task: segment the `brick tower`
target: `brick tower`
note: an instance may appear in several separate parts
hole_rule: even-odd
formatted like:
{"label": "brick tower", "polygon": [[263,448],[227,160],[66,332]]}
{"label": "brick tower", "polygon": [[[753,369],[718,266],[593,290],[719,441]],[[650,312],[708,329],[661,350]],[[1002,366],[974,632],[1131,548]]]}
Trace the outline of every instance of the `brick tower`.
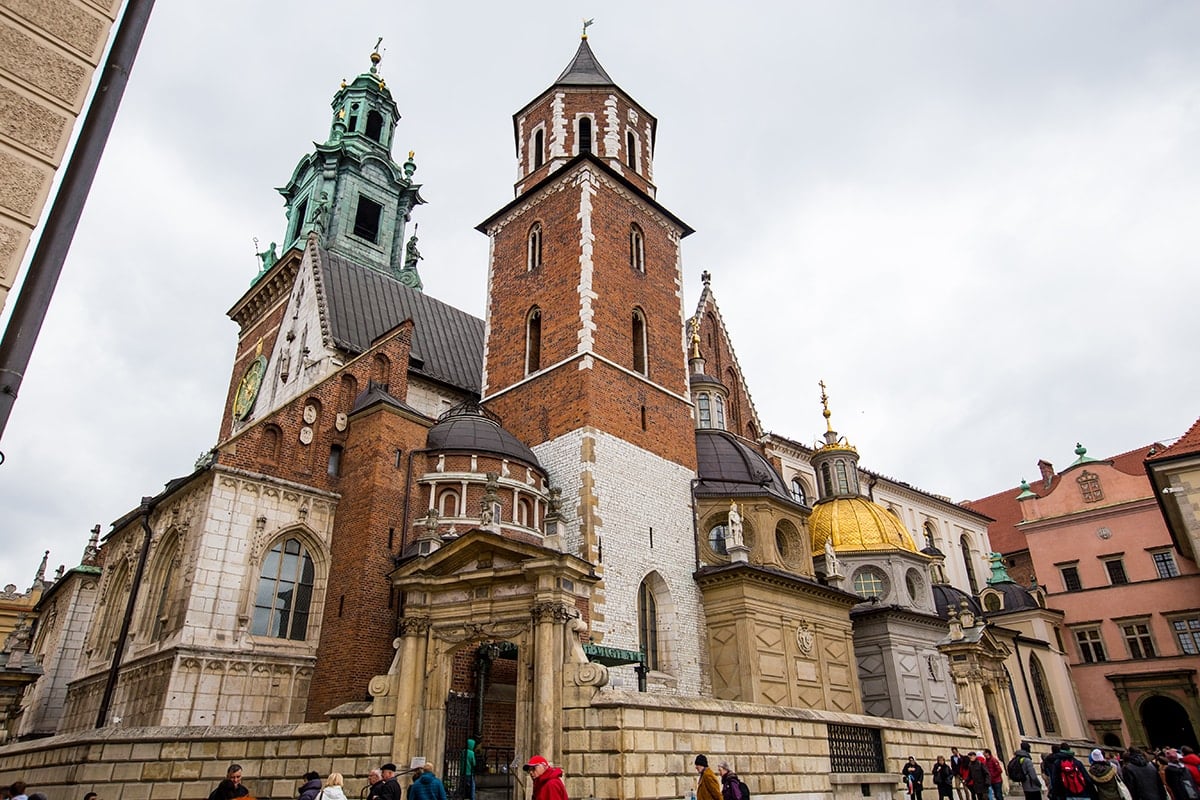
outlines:
{"label": "brick tower", "polygon": [[614,83],[595,58],[585,34],[573,59],[552,86],[514,115],[518,174],[514,200],[479,226],[492,244],[482,398],[511,432],[530,445],[563,493],[563,547],[593,563],[604,581],[592,608],[593,637],[613,647],[639,649],[638,604],[646,582],[659,592],[659,613],[672,609],[689,621],[675,628],[678,641],[664,644],[663,673],[688,674],[698,665],[698,647],[687,628],[699,622],[698,598],[690,576],[695,567],[690,486],[696,467],[693,408],[689,394],[682,304],[680,242],[692,230],[657,202],[652,170],[656,120]]}

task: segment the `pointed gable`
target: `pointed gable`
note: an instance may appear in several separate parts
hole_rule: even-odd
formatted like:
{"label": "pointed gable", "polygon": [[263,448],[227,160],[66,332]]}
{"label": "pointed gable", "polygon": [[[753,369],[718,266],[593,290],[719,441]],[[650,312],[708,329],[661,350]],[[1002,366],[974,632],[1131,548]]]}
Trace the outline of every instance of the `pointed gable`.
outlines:
{"label": "pointed gable", "polygon": [[706,362],[705,373],[721,382],[729,393],[729,408],[727,414],[727,429],[738,435],[755,441],[763,434],[764,429],[755,407],[744,376],[707,277],[696,310],[688,325],[688,331],[692,330],[693,321],[699,320],[700,352]]}

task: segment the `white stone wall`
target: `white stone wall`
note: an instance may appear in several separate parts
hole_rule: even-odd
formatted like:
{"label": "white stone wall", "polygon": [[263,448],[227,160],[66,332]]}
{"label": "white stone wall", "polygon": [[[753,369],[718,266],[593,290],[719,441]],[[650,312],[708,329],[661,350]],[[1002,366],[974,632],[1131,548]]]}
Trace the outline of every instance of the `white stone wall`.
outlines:
{"label": "white stone wall", "polygon": [[435,420],[441,415],[466,399],[466,395],[453,393],[443,387],[428,381],[423,380],[409,374],[407,394],[402,400],[423,414]]}
{"label": "white stone wall", "polygon": [[[564,550],[582,555],[580,497],[585,473],[590,473],[596,497],[597,532],[603,556],[597,571],[604,581],[596,595],[596,606],[603,619],[592,621],[597,641],[610,647],[638,650],[637,595],[642,581],[652,572],[658,572],[667,586],[670,598],[658,598],[660,651],[665,659],[665,674],[651,676],[652,689],[688,695],[708,695],[711,691],[708,676],[704,616],[700,593],[691,576],[696,567],[690,484],[696,473],[608,434],[584,428],[533,448],[550,477],[551,485],[562,489],[565,530]],[[612,684],[636,689],[636,677],[631,667],[612,669]],[[590,447],[595,459],[586,463],[582,454]]]}

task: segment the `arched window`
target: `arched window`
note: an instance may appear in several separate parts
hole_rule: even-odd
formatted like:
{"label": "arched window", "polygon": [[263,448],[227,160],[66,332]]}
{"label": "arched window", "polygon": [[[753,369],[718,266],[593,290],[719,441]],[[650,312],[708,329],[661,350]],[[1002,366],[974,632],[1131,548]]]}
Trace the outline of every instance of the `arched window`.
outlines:
{"label": "arched window", "polygon": [[726,537],[727,533],[725,523],[719,523],[710,527],[708,538],[709,545],[713,551],[719,555],[728,555]]}
{"label": "arched window", "polygon": [[936,548],[936,543],[934,527],[932,522],[927,521],[924,525],[925,546],[928,548]]}
{"label": "arched window", "polygon": [[538,170],[544,163],[544,128],[538,128],[534,134],[532,148],[532,170]]}
{"label": "arched window", "polygon": [[835,461],[834,466],[836,476],[837,492],[842,494],[849,493],[849,484],[846,463],[842,458]]}
{"label": "arched window", "polygon": [[969,540],[967,536],[963,535],[960,540],[960,546],[967,577],[971,590],[972,595],[977,594],[979,590],[976,577],[972,563],[972,554]]}
{"label": "arched window", "polygon": [[648,375],[647,358],[646,323],[643,312],[639,309],[635,309],[632,314],[631,335],[633,371],[644,375]]}
{"label": "arched window", "polygon": [[355,132],[357,128],[359,109],[360,107],[358,103],[353,103],[350,108],[350,112],[347,123],[347,132]]}
{"label": "arched window", "polygon": [[804,505],[808,505],[807,493],[803,484],[799,478],[793,478],[791,482],[791,491],[793,499]]}
{"label": "arched window", "polygon": [[643,232],[640,226],[633,222],[630,231],[630,263],[633,268],[639,272],[645,272],[644,239]]}
{"label": "arched window", "polygon": [[330,446],[330,452],[327,467],[327,472],[329,476],[336,477],[340,476],[342,463],[343,447],[337,443]]}
{"label": "arched window", "polygon": [[383,116],[377,111],[372,109],[367,115],[364,133],[368,138],[376,142],[381,142],[383,127]]}
{"label": "arched window", "polygon": [[269,464],[274,464],[278,463],[281,441],[281,429],[276,425],[272,423],[263,428],[262,439],[262,449],[261,456],[264,463]]}
{"label": "arched window", "polygon": [[258,583],[253,612],[252,631],[255,635],[302,641],[306,638],[315,574],[313,559],[297,537],[278,541],[266,555]]}
{"label": "arched window", "polygon": [[722,430],[726,430],[725,421],[725,407],[724,398],[719,394],[715,396],[715,414],[716,428]]}
{"label": "arched window", "polygon": [[534,306],[530,311],[527,318],[526,367],[526,374],[531,374],[541,369],[541,313],[538,307]]}
{"label": "arched window", "polygon": [[291,221],[291,225],[292,231],[287,244],[283,248],[286,250],[291,242],[301,235],[305,222],[307,221],[308,201],[307,196],[296,205]]}
{"label": "arched window", "polygon": [[104,607],[103,621],[95,643],[95,652],[102,654],[106,659],[112,656],[115,649],[124,615],[130,589],[130,576],[127,561],[119,560],[112,568],[112,578],[104,585],[101,603]]}
{"label": "arched window", "polygon": [[579,117],[578,124],[578,151],[580,154],[587,153],[592,153],[593,149],[592,144],[592,122],[591,117]]}
{"label": "arched window", "polygon": [[150,597],[153,616],[151,622],[149,635],[150,641],[159,641],[178,627],[178,621],[177,572],[179,557],[179,543],[177,534],[171,534],[159,546],[155,560],[153,589]]}
{"label": "arched window", "polygon": [[380,353],[375,356],[372,366],[372,370],[371,379],[385,391],[387,390],[390,379],[390,370],[391,366],[390,361],[385,354]]}
{"label": "arched window", "polygon": [[459,516],[459,510],[458,493],[452,489],[446,489],[439,494],[438,503],[438,512],[440,517],[455,517]]}
{"label": "arched window", "polygon": [[821,465],[821,473],[822,485],[824,492],[824,496],[831,496],[834,492],[830,463],[826,462]]}
{"label": "arched window", "polygon": [[632,131],[627,131],[626,145],[627,153],[627,165],[632,169],[636,171],[638,169],[637,146],[637,139],[635,135]]}
{"label": "arched window", "polygon": [[707,392],[698,394],[697,399],[697,405],[699,421],[699,427],[707,429],[711,427],[711,417],[710,396]]}
{"label": "arched window", "polygon": [[1037,656],[1031,653],[1029,666],[1031,683],[1037,705],[1047,734],[1058,732],[1058,723],[1053,703],[1053,699],[1048,689],[1043,669]]}
{"label": "arched window", "polygon": [[541,267],[542,263],[542,226],[540,222],[535,222],[530,228],[528,233],[527,250],[527,270],[532,271]]}
{"label": "arched window", "polygon": [[646,666],[652,670],[658,670],[660,666],[659,661],[658,626],[657,603],[652,589],[647,579],[640,584],[638,595],[638,612],[639,642],[640,648],[645,657]]}
{"label": "arched window", "polygon": [[519,525],[525,527],[533,527],[532,503],[526,498],[520,498],[516,506],[516,517],[514,521]]}

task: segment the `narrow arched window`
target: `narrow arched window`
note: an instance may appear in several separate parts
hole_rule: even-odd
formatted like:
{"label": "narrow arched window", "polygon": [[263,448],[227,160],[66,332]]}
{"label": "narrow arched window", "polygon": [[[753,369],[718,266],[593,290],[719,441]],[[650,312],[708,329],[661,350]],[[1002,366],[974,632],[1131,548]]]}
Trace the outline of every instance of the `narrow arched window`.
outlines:
{"label": "narrow arched window", "polygon": [[645,272],[644,238],[643,231],[636,223],[632,223],[630,231],[630,263],[633,268],[640,272]]}
{"label": "narrow arched window", "polygon": [[633,365],[634,371],[644,375],[647,375],[647,350],[645,317],[640,309],[635,309],[632,316],[631,332]]}
{"label": "narrow arched window", "polygon": [[526,367],[526,375],[538,371],[541,367],[541,313],[539,308],[535,306],[530,311],[527,318]]}
{"label": "narrow arched window", "polygon": [[530,502],[527,498],[521,498],[516,505],[515,514],[515,523],[524,527],[533,527],[532,522],[532,506]]}
{"label": "narrow arched window", "polygon": [[833,485],[831,468],[829,463],[823,463],[821,467],[822,486],[826,497],[833,495],[834,491]]}
{"label": "narrow arched window", "polygon": [[327,467],[327,473],[332,477],[340,477],[342,465],[343,447],[337,444],[333,444],[330,448],[330,452]]}
{"label": "narrow arched window", "polygon": [[837,492],[843,494],[849,493],[849,484],[845,461],[841,459],[837,459],[834,464],[836,476]]}
{"label": "narrow arched window", "polygon": [[303,641],[306,637],[315,575],[313,559],[297,537],[277,542],[266,555],[258,583],[253,614],[252,631],[255,635]]}
{"label": "narrow arched window", "polygon": [[936,548],[936,542],[934,532],[934,527],[931,521],[924,524],[924,530],[925,544],[927,548]]}
{"label": "narrow arched window", "polygon": [[659,656],[658,633],[657,604],[653,591],[648,582],[644,580],[640,586],[638,596],[638,612],[639,642],[640,648],[645,658],[645,665],[652,670],[659,670]]}
{"label": "narrow arched window", "polygon": [[578,121],[578,151],[580,154],[592,152],[592,120],[588,117],[581,117]]}
{"label": "narrow arched window", "polygon": [[978,593],[978,586],[976,577],[972,563],[972,554],[970,544],[968,537],[964,535],[960,540],[960,547],[968,581],[973,595]]}
{"label": "narrow arched window", "polygon": [[527,243],[527,270],[531,271],[541,267],[542,263],[542,226],[540,222],[536,222],[529,228]]}
{"label": "narrow arched window", "polygon": [[364,131],[365,136],[376,142],[382,142],[383,120],[383,116],[377,111],[373,109],[367,113],[366,124]]}
{"label": "narrow arched window", "polygon": [[532,150],[532,170],[538,170],[544,163],[544,130],[540,128],[534,134]]}
{"label": "narrow arched window", "polygon": [[710,395],[707,393],[700,393],[697,397],[697,404],[699,423],[699,427],[707,429],[711,427],[711,416]]}
{"label": "narrow arched window", "polygon": [[178,604],[177,591],[177,570],[179,558],[179,541],[177,535],[171,535],[159,548],[155,564],[155,579],[152,597],[154,604],[154,615],[151,626],[150,641],[159,641],[178,627],[176,609]]}
{"label": "narrow arched window", "polygon": [[1058,732],[1058,723],[1051,694],[1050,694],[1042,667],[1036,654],[1030,654],[1030,678],[1032,687],[1046,734]]}
{"label": "narrow arched window", "polygon": [[459,511],[458,494],[455,490],[447,489],[442,492],[439,496],[439,504],[438,512],[441,517],[459,517]]}
{"label": "narrow arched window", "polygon": [[791,485],[792,496],[794,500],[804,505],[807,505],[807,495],[803,484],[799,478],[792,478]]}
{"label": "narrow arched window", "polygon": [[636,172],[638,168],[637,147],[636,149],[637,140],[635,135],[632,131],[628,131],[626,143],[627,153],[627,165]]}
{"label": "narrow arched window", "polygon": [[286,250],[289,244],[302,234],[308,211],[308,200],[306,196],[296,205],[292,219],[292,232],[288,242],[284,248]]}
{"label": "narrow arched window", "polygon": [[725,421],[725,402],[723,397],[719,394],[715,396],[715,414],[716,428],[722,430],[726,430]]}

